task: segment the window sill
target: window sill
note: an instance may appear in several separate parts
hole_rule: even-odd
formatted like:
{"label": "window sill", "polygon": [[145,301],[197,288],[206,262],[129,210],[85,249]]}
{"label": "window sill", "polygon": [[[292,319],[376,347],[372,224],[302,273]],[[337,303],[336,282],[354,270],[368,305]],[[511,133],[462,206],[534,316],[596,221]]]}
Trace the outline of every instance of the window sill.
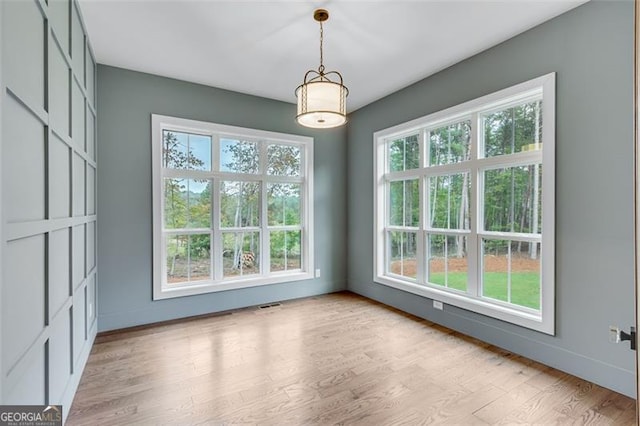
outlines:
{"label": "window sill", "polygon": [[187,296],[247,288],[297,281],[306,280],[314,278],[313,274],[307,272],[295,271],[293,272],[285,272],[271,275],[268,277],[259,277],[241,278],[220,282],[208,281],[196,282],[189,284],[175,285],[166,285],[161,288],[154,288],[153,300],[159,300]]}
{"label": "window sill", "polygon": [[542,313],[535,314],[526,312],[506,306],[491,302],[485,299],[475,298],[465,294],[442,290],[429,286],[408,282],[388,276],[380,275],[373,280],[377,283],[391,287],[420,296],[435,300],[470,311],[477,313],[550,335],[555,335],[553,324],[545,323],[542,319]]}

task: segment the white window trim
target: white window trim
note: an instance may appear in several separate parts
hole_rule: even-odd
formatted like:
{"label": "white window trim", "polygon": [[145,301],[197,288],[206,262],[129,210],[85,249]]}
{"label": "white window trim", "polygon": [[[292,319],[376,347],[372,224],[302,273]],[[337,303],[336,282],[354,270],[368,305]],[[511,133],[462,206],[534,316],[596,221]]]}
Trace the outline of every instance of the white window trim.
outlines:
{"label": "white window trim", "polygon": [[[374,281],[378,283],[465,309],[551,335],[555,335],[555,183],[555,72],[420,118],[374,133]],[[416,133],[422,135],[424,130],[471,117],[477,123],[477,114],[499,110],[541,95],[543,99],[542,118],[542,162],[545,172],[542,176],[542,211],[541,298],[540,312],[520,309],[471,295],[440,289],[420,283],[424,275],[423,261],[418,261],[418,279],[413,283],[407,278],[386,273],[386,263],[385,222],[387,211],[386,189],[387,161],[386,140]],[[466,170],[471,172],[471,184],[477,188],[471,191],[470,204],[475,206],[469,231],[460,232],[468,235],[474,234],[477,244],[468,251],[469,269],[476,267],[482,236],[487,235],[499,237],[501,233],[484,232],[478,233],[476,226],[481,217],[478,183],[478,169],[470,170],[468,165],[452,164],[428,168],[422,167],[417,176],[415,170],[392,173],[392,179],[419,176],[422,195],[424,176]],[[424,249],[424,236],[428,230],[424,223],[424,215],[421,208],[420,220],[417,239],[417,256],[422,260]],[[540,152],[524,152],[509,156],[508,162],[510,166],[519,160],[526,164]],[[482,129],[473,123],[471,158],[477,158],[478,143]],[[499,167],[506,159],[498,157],[483,159],[483,168]],[[424,143],[420,143],[421,159],[425,163]],[[538,237],[518,233],[518,238]],[[479,283],[468,283],[474,287]]]}
{"label": "white window trim", "polygon": [[[153,299],[157,300],[280,283],[310,279],[314,278],[314,270],[313,169],[313,138],[302,136],[224,125],[161,115],[152,114],[151,126],[152,138],[152,180],[153,234]],[[228,173],[218,172],[219,154],[216,148],[216,144],[212,142],[212,172],[182,170],[178,171],[162,170],[162,132],[166,127],[172,130],[211,136],[213,141],[222,137],[240,138],[284,145],[293,145],[300,146],[302,159],[300,177],[267,176],[262,169],[258,175],[234,174],[232,175],[264,183],[277,182],[301,183],[301,226],[266,227],[266,213],[262,214],[261,226],[257,227],[262,235],[272,230],[302,229],[302,269],[297,270],[266,273],[266,265],[261,261],[262,274],[215,280],[215,275],[211,280],[166,285],[166,263],[164,257],[164,237],[166,233],[163,229],[164,217],[162,181],[164,177],[178,176],[182,178],[211,178],[230,177]],[[203,230],[193,229],[181,233],[204,231],[211,233],[212,257],[218,252],[215,247],[221,243],[213,236],[222,232],[217,225]],[[218,217],[216,205],[212,209],[212,225]],[[261,250],[260,255],[262,259],[268,258],[269,253]],[[263,192],[262,201],[263,213],[266,205],[266,198]],[[212,190],[212,200],[219,196],[218,191]],[[264,248],[266,239],[263,235],[261,248]],[[260,156],[264,159],[264,151]],[[259,165],[263,168],[263,160]],[[215,258],[212,262],[217,265]]]}

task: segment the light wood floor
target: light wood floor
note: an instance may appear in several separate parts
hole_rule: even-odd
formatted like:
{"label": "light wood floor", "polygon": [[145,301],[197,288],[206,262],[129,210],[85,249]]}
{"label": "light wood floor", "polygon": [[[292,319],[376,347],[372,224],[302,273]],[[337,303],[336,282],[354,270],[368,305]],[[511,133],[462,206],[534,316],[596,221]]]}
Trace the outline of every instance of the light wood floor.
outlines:
{"label": "light wood floor", "polygon": [[289,425],[316,424],[406,425],[435,423],[466,424],[635,424],[635,400],[593,384],[353,294],[340,293],[286,302],[270,308],[249,308],[218,316],[196,319],[97,337],[68,418],[68,425],[177,424],[266,424]]}

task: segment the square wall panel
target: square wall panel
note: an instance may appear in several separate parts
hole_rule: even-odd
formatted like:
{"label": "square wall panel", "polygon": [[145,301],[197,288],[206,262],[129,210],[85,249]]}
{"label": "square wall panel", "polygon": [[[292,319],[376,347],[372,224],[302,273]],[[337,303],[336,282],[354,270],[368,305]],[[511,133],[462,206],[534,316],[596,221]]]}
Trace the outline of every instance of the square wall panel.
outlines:
{"label": "square wall panel", "polygon": [[[20,377],[12,377],[4,382],[10,382],[14,385],[3,392],[5,396],[3,400],[3,404],[10,405],[38,405],[45,404],[45,374],[45,349],[43,345],[32,349],[32,352],[26,361],[30,364],[24,369],[20,369]],[[33,423],[29,422],[25,422],[25,424],[37,424],[37,422]],[[22,424],[20,421],[14,424]],[[11,424],[10,421],[4,424]]]}
{"label": "square wall panel", "polygon": [[21,105],[10,96],[5,96],[4,109],[2,119],[3,126],[2,149],[2,170],[4,182],[13,182],[13,185],[4,185],[2,202],[4,209],[4,218],[8,223],[38,220],[44,219],[45,209],[45,130],[43,124]]}
{"label": "square wall panel", "polygon": [[71,239],[70,236],[71,232],[70,228],[64,228],[49,233],[49,310],[51,317],[54,317],[70,296],[70,283],[70,254],[71,250],[70,243]]}
{"label": "square wall panel", "polygon": [[71,28],[72,32],[71,36],[72,48],[72,60],[74,73],[82,83],[84,86],[84,64],[85,60],[84,56],[85,48],[84,40],[85,36],[82,27],[78,12],[74,4],[72,8],[71,17],[72,26]]}
{"label": "square wall panel", "polygon": [[70,133],[69,125],[70,121],[70,70],[61,52],[55,42],[51,38],[49,53],[50,74],[49,97],[49,123],[52,129],[57,133],[64,136],[69,137]]}
{"label": "square wall panel", "polygon": [[53,134],[50,139],[49,148],[49,175],[48,179],[49,191],[49,214],[51,218],[63,218],[71,216],[71,181],[70,148],[61,140]]}
{"label": "square wall panel", "polygon": [[79,155],[74,153],[73,158],[73,216],[81,216],[85,215],[85,160]]}
{"label": "square wall panel", "polygon": [[95,118],[91,110],[87,108],[86,115],[86,150],[90,158],[95,161],[96,157],[95,132]]}
{"label": "square wall panel", "polygon": [[66,54],[70,54],[70,48],[69,30],[70,24],[70,0],[48,0],[49,10],[49,15],[51,24],[56,37]]}
{"label": "square wall panel", "polygon": [[94,321],[96,317],[97,312],[96,293],[96,278],[95,274],[90,277],[87,287],[87,327],[90,328]]}
{"label": "square wall panel", "polygon": [[7,372],[27,350],[29,346],[33,343],[45,326],[45,235],[40,235],[11,241],[6,244],[4,252],[2,308],[1,312],[2,336],[2,358],[3,366],[2,371]]}
{"label": "square wall panel", "polygon": [[87,274],[91,272],[95,265],[95,249],[96,233],[96,229],[95,222],[88,222],[86,225],[87,238],[86,239],[86,257],[87,267],[86,265]]}
{"label": "square wall panel", "polygon": [[[70,310],[63,310],[50,327],[49,350],[49,392],[51,403],[56,404],[61,402],[68,379],[71,373],[71,349]],[[70,408],[66,407],[67,411]]]}
{"label": "square wall panel", "polygon": [[77,288],[82,282],[85,277],[85,225],[73,226],[73,247],[72,251],[73,255],[72,261],[73,281],[73,289]]}
{"label": "square wall panel", "polygon": [[1,2],[3,8],[2,37],[6,40],[15,40],[11,43],[3,42],[2,62],[6,64],[12,64],[12,66],[3,66],[3,73],[4,84],[26,102],[37,110],[44,108],[45,70],[44,20],[36,1],[5,1]]}
{"label": "square wall panel", "polygon": [[84,347],[86,339],[85,324],[86,324],[85,299],[85,288],[77,290],[74,294],[72,311],[73,313],[73,359],[74,365],[76,365]]}
{"label": "square wall panel", "polygon": [[95,63],[87,45],[86,58],[86,86],[88,102],[95,108],[96,107],[95,100]]}
{"label": "square wall panel", "polygon": [[72,123],[71,127],[72,131],[72,141],[79,151],[85,151],[85,98],[78,84],[74,81],[72,85]]}
{"label": "square wall panel", "polygon": [[96,171],[94,167],[87,163],[87,186],[86,190],[87,198],[87,214],[92,215],[96,214],[96,186],[95,181]]}

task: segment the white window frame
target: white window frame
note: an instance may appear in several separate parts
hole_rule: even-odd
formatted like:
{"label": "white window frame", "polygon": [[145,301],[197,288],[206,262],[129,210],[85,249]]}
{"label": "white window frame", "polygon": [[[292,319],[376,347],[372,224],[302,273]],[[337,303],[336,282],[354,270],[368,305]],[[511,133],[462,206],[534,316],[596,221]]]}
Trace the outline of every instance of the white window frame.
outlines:
{"label": "white window frame", "polygon": [[[374,133],[374,281],[395,288],[551,335],[555,334],[555,218],[555,72],[528,81],[432,114]],[[468,239],[468,267],[469,281],[466,293],[440,288],[427,284],[425,274],[425,242],[428,232],[435,233],[426,226],[424,185],[428,176],[462,172],[470,172],[470,227],[468,231],[452,230],[444,233],[448,235],[465,234]],[[482,170],[541,162],[544,172],[542,176],[542,235],[516,234],[483,231],[477,227],[482,219],[482,204],[479,196],[482,192]],[[539,311],[496,301],[482,297],[479,282],[481,273],[479,261],[482,238],[486,236],[503,239],[521,239],[541,242],[541,298]],[[418,178],[420,183],[420,219],[418,228],[410,230],[417,232],[417,279],[413,279],[387,272],[386,233],[391,227],[386,225],[388,210],[387,182],[395,180]],[[504,109],[534,99],[543,99],[542,118],[542,149],[486,158],[478,152],[482,129],[480,114]],[[448,124],[460,121],[471,118],[471,160],[453,164],[428,167],[425,149],[425,135],[427,131]],[[388,158],[388,141],[411,134],[419,134],[421,168],[391,173],[387,170]]]}
{"label": "white window frame", "polygon": [[[265,131],[152,114],[151,126],[152,162],[153,250],[153,299],[156,300],[309,279],[314,278],[313,195],[313,138],[304,136]],[[212,278],[208,280],[167,284],[165,237],[173,232],[164,230],[164,200],[163,181],[164,177],[176,177],[188,179],[212,179],[212,215],[210,228],[182,230],[179,234],[210,232],[211,238]],[[221,234],[235,228],[221,229],[219,221],[219,181],[224,180],[239,180],[260,182],[262,186],[260,204],[260,226],[255,228],[261,233],[260,257],[261,273],[223,278],[221,270],[222,263],[221,256],[222,251]],[[208,136],[212,137],[211,154],[211,171],[166,169],[162,167],[163,151],[163,130],[167,130]],[[268,183],[299,183],[301,187],[301,222],[299,226],[268,226],[266,209],[267,205],[265,188]],[[260,152],[259,173],[251,175],[219,171],[219,142],[221,137],[257,141]],[[302,230],[301,252],[302,269],[269,272],[269,246],[268,233],[274,230]],[[268,144],[294,145],[300,148],[301,154],[300,176],[287,177],[266,174],[266,152]],[[254,229],[242,228],[250,231]]]}

